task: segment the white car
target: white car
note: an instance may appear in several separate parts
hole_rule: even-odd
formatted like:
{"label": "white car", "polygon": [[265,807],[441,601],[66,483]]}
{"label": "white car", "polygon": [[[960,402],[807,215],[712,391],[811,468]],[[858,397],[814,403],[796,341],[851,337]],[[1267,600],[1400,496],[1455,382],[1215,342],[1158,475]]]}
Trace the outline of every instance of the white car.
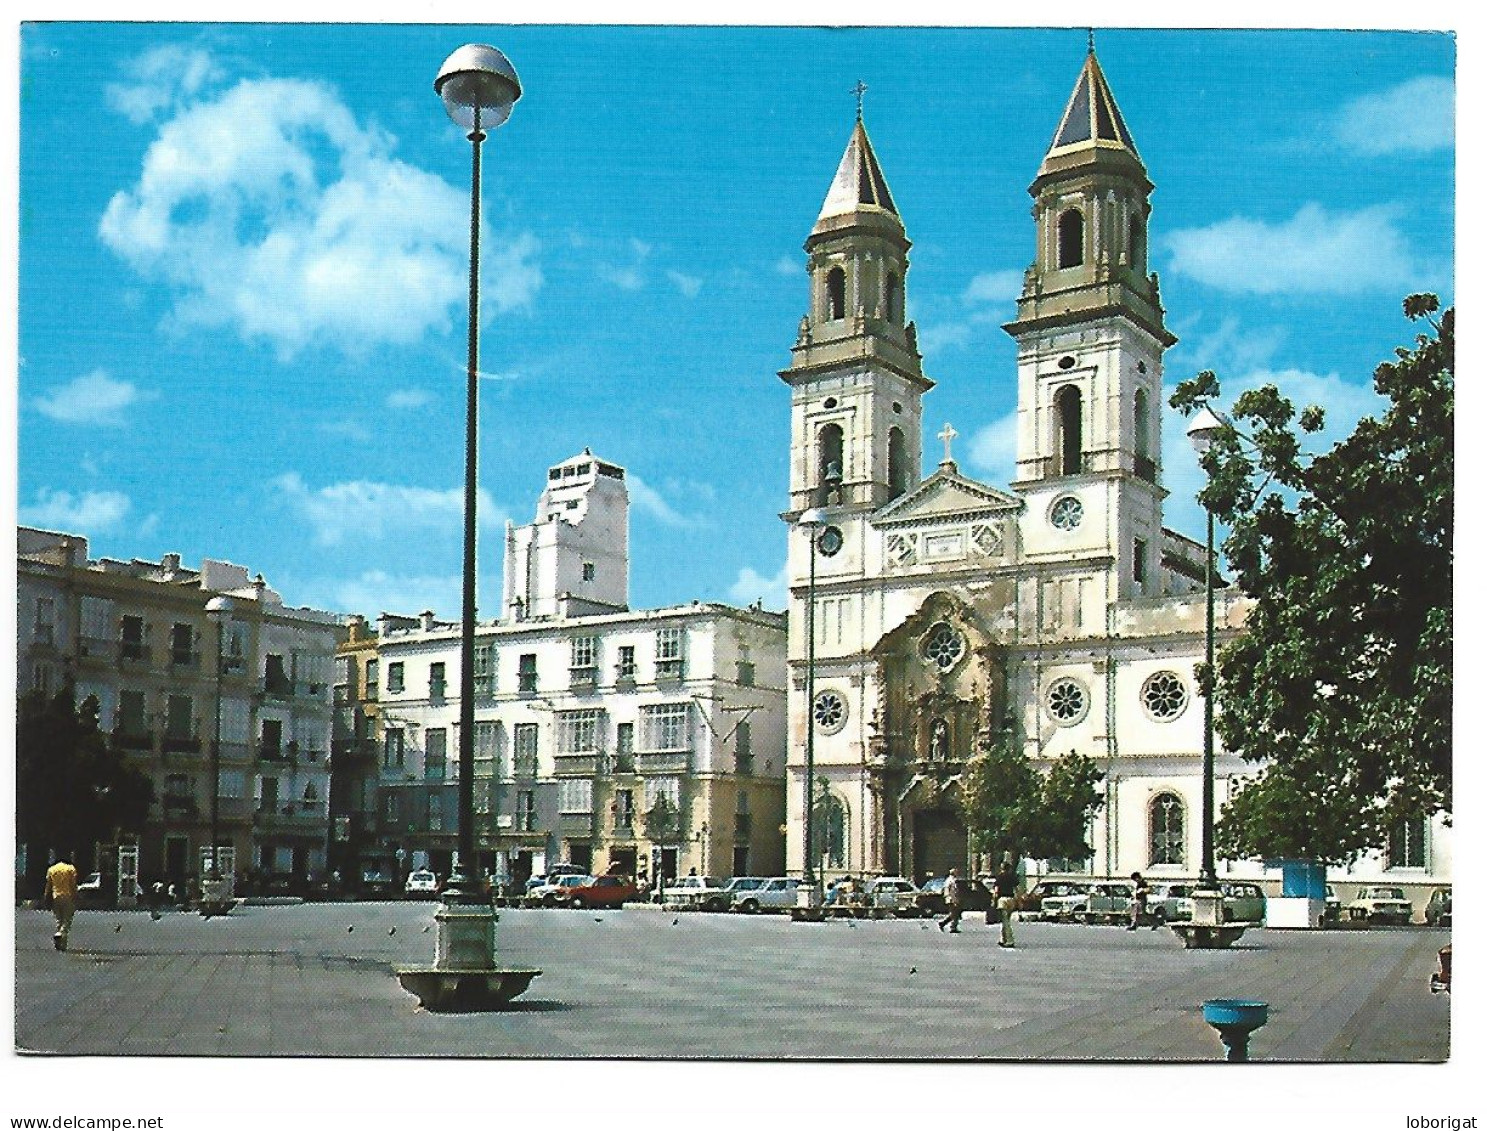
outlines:
{"label": "white car", "polygon": [[666,881],[664,892],[664,904],[690,909],[700,909],[712,905],[723,897],[723,887],[715,877],[689,875]]}
{"label": "white car", "polygon": [[1180,911],[1186,906],[1189,916],[1191,910],[1190,903],[1184,903],[1195,885],[1189,882],[1160,882],[1151,885],[1147,906],[1148,912],[1153,917],[1162,921],[1174,920],[1181,917]]}
{"label": "white car", "polygon": [[[1262,923],[1265,919],[1265,897],[1262,890],[1257,884],[1245,882],[1227,881],[1219,884],[1223,897],[1222,917],[1227,922]],[[1190,921],[1193,915],[1191,892],[1197,885],[1192,885],[1187,896],[1177,900],[1175,910],[1166,916],[1169,920]]]}
{"label": "white car", "polygon": [[888,876],[868,880],[865,889],[866,902],[870,907],[889,910],[893,915],[906,916],[918,916],[920,912],[916,898],[920,891],[913,882],[904,877]]}
{"label": "white car", "polygon": [[409,873],[404,886],[404,897],[411,899],[434,899],[438,894],[439,885],[435,873],[426,869],[417,869]]}
{"label": "white car", "polygon": [[568,902],[568,890],[594,883],[594,878],[586,875],[561,875],[553,877],[551,881],[537,886],[528,893],[529,899],[545,907],[565,906]]}
{"label": "white car", "polygon": [[796,906],[800,879],[791,877],[777,877],[767,880],[762,886],[740,893],[736,898],[732,909],[745,913],[755,913],[766,910],[785,910]]}
{"label": "white car", "polygon": [[1349,917],[1355,920],[1364,919],[1370,922],[1409,924],[1413,917],[1413,905],[1405,896],[1401,887],[1371,886],[1362,889],[1354,900],[1348,904]]}

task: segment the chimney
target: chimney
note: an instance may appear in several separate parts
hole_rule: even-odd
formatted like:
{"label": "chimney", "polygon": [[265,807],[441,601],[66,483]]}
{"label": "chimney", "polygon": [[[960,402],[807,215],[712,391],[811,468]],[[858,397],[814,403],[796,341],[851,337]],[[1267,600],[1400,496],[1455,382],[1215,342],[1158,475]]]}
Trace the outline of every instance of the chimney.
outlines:
{"label": "chimney", "polygon": [[420,615],[419,621],[422,631],[429,632],[433,630],[435,626],[435,614],[430,610],[425,610]]}

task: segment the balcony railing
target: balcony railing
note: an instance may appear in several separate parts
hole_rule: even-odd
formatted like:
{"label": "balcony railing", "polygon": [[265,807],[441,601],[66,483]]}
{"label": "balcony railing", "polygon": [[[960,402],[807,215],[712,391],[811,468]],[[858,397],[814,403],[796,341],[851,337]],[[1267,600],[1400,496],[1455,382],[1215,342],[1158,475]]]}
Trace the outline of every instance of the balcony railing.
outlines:
{"label": "balcony railing", "polygon": [[310,809],[304,809],[298,804],[290,803],[275,807],[259,806],[255,820],[259,828],[265,831],[278,831],[308,833],[328,830],[328,817],[324,807],[318,805]]}
{"label": "balcony railing", "polygon": [[201,655],[195,651],[180,651],[172,650],[170,657],[171,668],[178,670],[188,668],[195,668],[200,665]]}
{"label": "balcony railing", "polygon": [[91,636],[80,636],[78,640],[78,652],[81,660],[90,663],[104,663],[111,662],[115,655],[116,644],[111,639]]}
{"label": "balcony railing", "polygon": [[637,769],[641,774],[686,773],[690,772],[691,752],[687,750],[673,751],[643,752],[636,755]]}
{"label": "balcony railing", "polygon": [[194,797],[173,796],[167,795],[162,799],[162,809],[167,818],[195,817],[199,811],[198,803]]}
{"label": "balcony railing", "polygon": [[154,734],[150,731],[121,727],[115,729],[112,733],[113,744],[120,749],[138,750],[153,750],[154,744]]}
{"label": "balcony railing", "polygon": [[570,668],[570,689],[576,692],[592,692],[597,689],[598,681],[598,668],[591,666],[584,667]]}
{"label": "balcony railing", "polygon": [[594,831],[594,813],[564,813],[559,815],[559,832],[561,836],[592,838]]}
{"label": "balcony railing", "polygon": [[162,752],[166,754],[197,754],[201,752],[203,745],[199,737],[167,734],[162,737],[161,746]]}
{"label": "balcony railing", "polygon": [[601,772],[602,757],[597,751],[558,753],[554,759],[556,776],[575,776],[592,777]]}

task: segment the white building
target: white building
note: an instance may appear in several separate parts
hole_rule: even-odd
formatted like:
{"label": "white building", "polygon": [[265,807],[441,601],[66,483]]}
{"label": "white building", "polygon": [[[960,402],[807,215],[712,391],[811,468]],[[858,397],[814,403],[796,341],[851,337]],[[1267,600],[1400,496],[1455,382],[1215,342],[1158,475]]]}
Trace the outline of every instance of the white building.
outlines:
{"label": "white building", "polygon": [[[599,871],[650,872],[657,861],[669,876],[691,868],[720,875],[778,871],[783,865],[785,706],[784,617],[760,610],[699,603],[642,611],[628,611],[627,498],[623,469],[584,452],[551,468],[533,524],[507,529],[505,618],[477,625],[475,660],[476,841],[483,868],[517,880],[561,860]],[[383,616],[379,624],[377,698],[382,744],[378,862],[423,863],[447,871],[456,841],[460,628],[426,613],[418,618]],[[664,796],[675,819],[650,818]]]}
{"label": "white building", "polygon": [[[1072,750],[1095,758],[1104,772],[1105,804],[1093,830],[1094,857],[1081,869],[1114,876],[1195,877],[1200,861],[1202,710],[1194,675],[1204,644],[1203,546],[1163,526],[1162,354],[1174,343],[1147,260],[1150,180],[1092,51],[1033,182],[1032,258],[1009,332],[1018,345],[1017,480],[1005,489],[973,481],[956,468],[949,425],[937,435],[946,448],[936,471],[921,479],[922,400],[932,387],[904,312],[910,242],[867,133],[859,119],[806,245],[811,299],[783,378],[792,392],[789,533],[791,695],[788,862],[801,868],[806,727],[815,726],[815,766],[831,795],[824,823],[825,872],[933,874],[971,863],[958,806],[958,775],[981,742],[1007,731],[1038,767]],[[1368,861],[1336,879],[1384,878],[1414,887],[1419,902],[1450,875],[1449,847],[1438,823],[1404,833],[1392,858]],[[811,544],[799,516],[824,506],[829,529],[817,544],[815,702],[806,702],[806,609]],[[1216,758],[1217,804],[1254,769],[1220,749]],[[1241,629],[1245,602],[1222,590],[1216,603],[1220,641]],[[1220,862],[1220,875],[1261,875],[1260,865]]]}

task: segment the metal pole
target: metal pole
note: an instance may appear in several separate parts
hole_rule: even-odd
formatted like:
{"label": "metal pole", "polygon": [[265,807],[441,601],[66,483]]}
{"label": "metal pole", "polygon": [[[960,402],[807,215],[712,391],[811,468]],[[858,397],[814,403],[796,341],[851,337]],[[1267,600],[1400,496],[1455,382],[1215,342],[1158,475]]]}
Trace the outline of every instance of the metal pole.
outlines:
{"label": "metal pole", "polygon": [[1214,850],[1214,759],[1213,702],[1216,677],[1214,670],[1214,515],[1211,507],[1205,507],[1207,522],[1205,573],[1206,616],[1205,621],[1205,664],[1208,675],[1204,696],[1202,832],[1202,866],[1200,886],[1210,888],[1217,886]]}
{"label": "metal pole", "polygon": [[475,107],[473,128],[468,137],[472,144],[469,298],[464,519],[458,804],[458,851],[449,886],[465,901],[474,902],[479,894],[475,877],[473,793],[474,744],[474,650],[476,606],[476,549],[479,311],[479,242],[482,132],[480,126],[480,109]]}
{"label": "metal pole", "polygon": [[814,885],[814,870],[812,861],[813,825],[814,725],[815,603],[814,598],[816,573],[816,529],[814,525],[807,527],[810,540],[809,574],[807,606],[807,643],[806,704],[805,721],[806,727],[804,809],[803,884]]}
{"label": "metal pole", "polygon": [[220,776],[220,745],[224,638],[226,617],[217,617],[217,638],[214,704],[214,727],[210,763],[211,780],[209,818],[209,857],[208,879],[213,881],[220,880],[217,846],[218,840]]}

